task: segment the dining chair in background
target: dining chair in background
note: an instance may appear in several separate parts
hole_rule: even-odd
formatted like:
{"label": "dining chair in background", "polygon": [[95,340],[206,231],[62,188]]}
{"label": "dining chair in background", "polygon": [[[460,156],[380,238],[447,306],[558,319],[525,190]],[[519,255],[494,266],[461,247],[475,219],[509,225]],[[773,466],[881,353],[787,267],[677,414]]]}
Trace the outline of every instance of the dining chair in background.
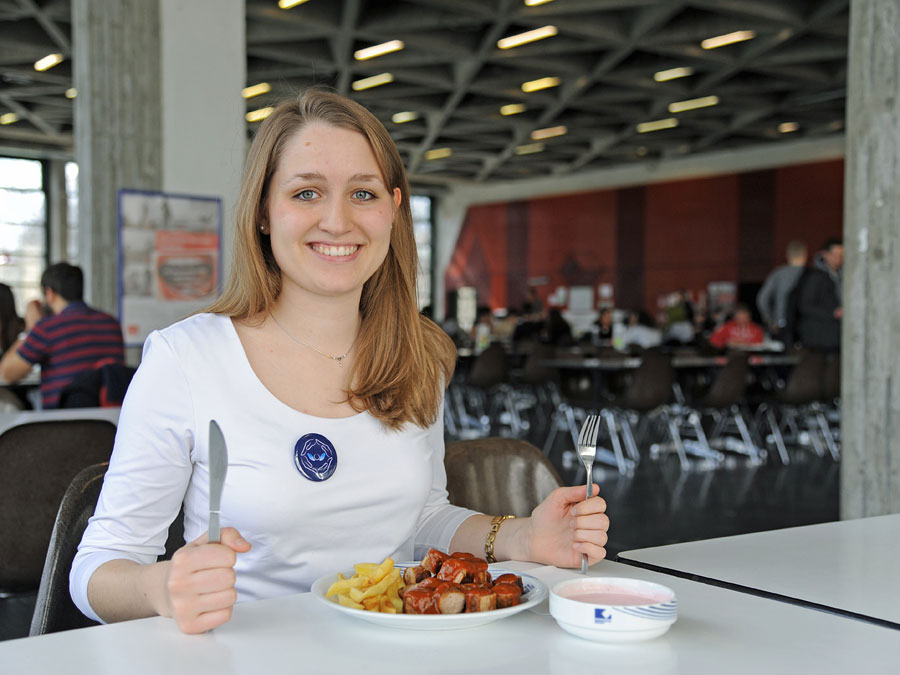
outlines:
{"label": "dining chair in background", "polygon": [[526,516],[554,489],[562,485],[562,481],[552,465],[537,447],[522,439],[491,437],[451,442],[447,444],[445,454],[445,465],[447,476],[447,487],[450,503],[486,513]]}
{"label": "dining chair in background", "polygon": [[23,410],[25,407],[21,399],[11,390],[5,387],[0,387],[0,412],[15,412]]}
{"label": "dining chair in background", "polygon": [[45,559],[59,505],[71,481],[80,470],[92,464],[108,461],[113,446],[116,426],[105,420],[56,420],[27,423],[12,427],[0,434],[0,541],[4,544],[0,559],[0,625],[3,638],[27,635],[35,595],[39,586]]}
{"label": "dining chair in background", "polygon": [[[89,466],[79,472],[69,485],[62,499],[55,521],[45,560],[33,614],[31,619],[30,636],[39,635],[97,625],[81,613],[72,601],[69,591],[69,572],[83,534],[89,520],[94,513],[108,465],[104,462]],[[175,550],[184,545],[183,509],[170,526],[165,552],[158,560],[170,559]]]}

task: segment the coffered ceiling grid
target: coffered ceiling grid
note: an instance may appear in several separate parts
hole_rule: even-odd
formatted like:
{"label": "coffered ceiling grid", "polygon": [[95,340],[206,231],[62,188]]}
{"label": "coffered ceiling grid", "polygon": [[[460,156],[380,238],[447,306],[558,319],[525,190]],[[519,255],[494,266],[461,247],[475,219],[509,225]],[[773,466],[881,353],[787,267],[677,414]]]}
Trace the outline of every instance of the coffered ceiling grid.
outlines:
{"label": "coffered ceiling grid", "polygon": [[[582,171],[796,138],[816,138],[843,133],[849,0],[558,0],[529,8],[520,0],[311,0],[285,12],[272,0],[247,0],[247,85],[270,82],[272,92],[246,100],[250,112],[313,84],[325,84],[353,97],[372,109],[387,126],[405,157],[414,183],[441,184],[462,181],[488,182],[570,174]],[[64,97],[72,82],[69,0],[0,0],[0,115],[13,112],[19,121],[0,126],[0,142],[71,148],[72,101]],[[498,49],[497,39],[547,25],[556,26],[558,35],[509,50]],[[702,39],[738,30],[754,30],[755,39],[712,50],[701,49]],[[354,50],[399,38],[406,48],[368,61],[354,60]],[[565,125],[566,134],[543,140],[543,151],[521,154],[535,130]],[[667,107],[674,101],[717,95],[718,105],[672,114]],[[392,74],[392,83],[354,92],[353,81],[385,72]],[[560,78],[559,86],[530,93],[522,92],[522,82],[550,76]],[[42,74],[34,70],[33,62],[51,52],[63,53],[67,60]],[[678,127],[638,134],[637,124],[674,116]],[[653,73],[675,67],[693,68],[691,76],[657,83]],[[500,115],[501,105],[521,103],[528,109],[517,115]],[[417,120],[398,124],[390,119],[402,110],[418,113]],[[449,157],[427,160],[426,153],[434,148],[450,148]],[[783,123],[796,123],[796,132],[778,131]],[[259,124],[248,123],[250,135]]]}

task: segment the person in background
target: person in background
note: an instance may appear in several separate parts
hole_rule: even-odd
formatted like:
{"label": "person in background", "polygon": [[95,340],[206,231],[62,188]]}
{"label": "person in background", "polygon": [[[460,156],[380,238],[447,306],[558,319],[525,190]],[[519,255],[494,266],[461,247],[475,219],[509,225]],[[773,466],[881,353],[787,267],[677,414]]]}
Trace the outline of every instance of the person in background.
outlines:
{"label": "person in background", "polygon": [[713,332],[709,339],[711,345],[718,348],[748,346],[762,344],[765,337],[762,327],[752,321],[750,310],[746,305],[739,304],[736,308],[732,319],[726,322]]}
{"label": "person in background", "polygon": [[553,307],[548,310],[547,315],[542,330],[543,342],[556,346],[570,346],[574,344],[572,332],[570,325],[565,319],[558,308]]}
{"label": "person in background", "polygon": [[797,336],[802,345],[809,349],[834,354],[840,350],[842,309],[842,287],[841,272],[843,261],[843,245],[840,239],[828,239],[815,257],[813,264],[798,283],[797,294]]}
{"label": "person in background", "polygon": [[22,318],[17,315],[15,304],[15,300],[10,287],[5,284],[0,283],[0,357],[17,341],[20,334],[25,329],[25,324]]}
{"label": "person in background", "polygon": [[628,323],[623,336],[623,344],[626,349],[637,347],[644,349],[648,349],[662,345],[662,332],[657,328],[653,319],[649,313],[643,309],[632,311],[629,316]]}
{"label": "person in background", "polygon": [[[124,364],[124,347],[120,325],[115,318],[88,306],[83,300],[83,275],[80,268],[66,263],[57,263],[47,268],[40,279],[45,305],[35,301],[28,304],[25,314],[26,334],[21,335],[0,361],[0,374],[6,382],[15,382],[26,376],[35,364],[41,364],[41,384],[42,406],[47,409],[57,407],[61,390],[79,373],[93,369],[98,362]],[[45,316],[44,307],[48,307],[51,315]]]}
{"label": "person in background", "polygon": [[610,307],[605,307],[600,310],[599,316],[595,322],[598,328],[596,337],[598,346],[611,346],[613,338],[613,311]]}
{"label": "person in background", "polygon": [[543,304],[535,286],[528,286],[526,299],[523,305],[523,313],[526,320],[539,321],[543,315]]}
{"label": "person in background", "polygon": [[766,278],[756,297],[756,304],[765,325],[773,337],[789,346],[793,343],[793,336],[788,325],[788,303],[790,294],[799,280],[807,264],[808,254],[806,243],[794,239],[787,245],[786,252],[787,264],[777,267]]}
{"label": "person in background", "polygon": [[476,354],[480,354],[489,346],[492,340],[493,317],[491,308],[488,306],[479,306],[476,310],[476,321],[471,330],[471,336],[474,343],[474,349]]}

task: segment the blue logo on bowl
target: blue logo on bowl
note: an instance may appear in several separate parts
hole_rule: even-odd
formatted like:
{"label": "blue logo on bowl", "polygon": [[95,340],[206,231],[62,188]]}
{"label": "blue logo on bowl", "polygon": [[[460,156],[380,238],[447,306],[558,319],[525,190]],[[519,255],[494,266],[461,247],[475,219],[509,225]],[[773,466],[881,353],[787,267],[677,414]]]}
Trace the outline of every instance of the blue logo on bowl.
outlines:
{"label": "blue logo on bowl", "polygon": [[331,441],[320,434],[311,433],[303,436],[295,443],[294,454],[294,463],[299,472],[307,479],[316,482],[324,481],[331,477],[337,468],[337,453]]}
{"label": "blue logo on bowl", "polygon": [[605,624],[611,622],[612,617],[606,615],[606,610],[601,608],[595,608],[594,613],[594,622],[597,624]]}

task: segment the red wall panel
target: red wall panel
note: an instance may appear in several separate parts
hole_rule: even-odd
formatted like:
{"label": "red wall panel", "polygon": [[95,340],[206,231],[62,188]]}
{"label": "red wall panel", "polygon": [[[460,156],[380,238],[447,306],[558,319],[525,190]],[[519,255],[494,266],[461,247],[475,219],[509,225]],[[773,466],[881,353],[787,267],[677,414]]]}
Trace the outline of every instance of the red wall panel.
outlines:
{"label": "red wall panel", "polygon": [[[532,199],[523,203],[481,205],[470,208],[444,279],[448,291],[467,284],[478,287],[479,302],[496,308],[519,302],[522,268],[521,261],[508,265],[509,227],[526,228],[526,232],[516,231],[514,251],[526,251],[527,278],[546,277],[548,283],[538,290],[544,299],[558,286],[613,284],[619,263],[616,258],[619,233],[624,237],[636,227],[642,228],[643,262],[630,277],[642,282],[644,307],[655,313],[658,295],[682,289],[701,291],[712,281],[761,282],[766,271],[782,263],[784,247],[791,238],[806,240],[813,252],[826,238],[841,235],[843,216],[843,160],[838,160],[771,169],[771,181],[761,171],[753,185],[766,186],[764,196],[755,188],[740,190],[740,174],[647,185],[638,199],[620,200],[620,190],[607,190]],[[760,223],[758,239],[763,250],[771,248],[770,265],[755,244],[756,218],[771,218],[772,223]],[[765,209],[745,200],[770,200]],[[742,212],[745,234],[751,238],[740,244]],[[618,213],[618,203],[634,213]],[[516,217],[510,220],[510,208],[517,208]]]}
{"label": "red wall panel", "polygon": [[736,174],[716,177],[657,184],[647,186],[645,200],[645,257],[644,307],[655,312],[659,294],[681,289],[704,290],[709,281],[722,281],[735,280],[737,275],[737,229],[738,223]]}
{"label": "red wall panel", "polygon": [[775,179],[775,232],[773,257],[780,265],[784,260],[784,251],[789,241],[796,238],[807,243],[811,256],[829,237],[842,237],[843,219],[844,160],[833,161],[777,168]]}

